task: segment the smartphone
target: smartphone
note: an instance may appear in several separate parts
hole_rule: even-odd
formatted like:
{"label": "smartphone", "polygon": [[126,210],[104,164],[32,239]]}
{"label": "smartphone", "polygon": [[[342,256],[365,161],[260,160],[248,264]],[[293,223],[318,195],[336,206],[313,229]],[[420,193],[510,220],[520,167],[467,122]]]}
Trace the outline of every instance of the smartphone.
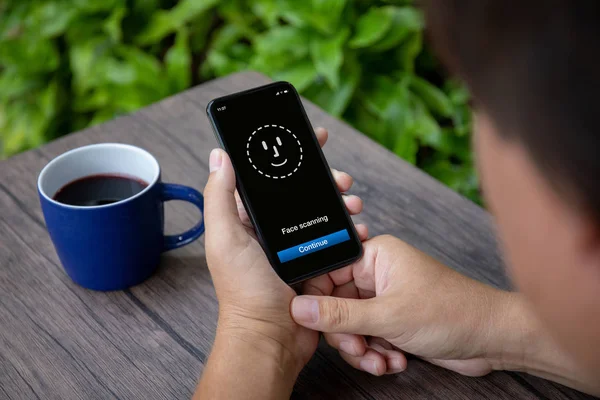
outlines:
{"label": "smartphone", "polygon": [[238,191],[253,224],[260,242],[273,268],[286,283],[293,284],[342,267],[359,259],[362,254],[362,246],[302,104],[298,93],[289,82],[277,82],[212,100],[207,107],[207,113],[220,145],[229,155],[236,173]]}

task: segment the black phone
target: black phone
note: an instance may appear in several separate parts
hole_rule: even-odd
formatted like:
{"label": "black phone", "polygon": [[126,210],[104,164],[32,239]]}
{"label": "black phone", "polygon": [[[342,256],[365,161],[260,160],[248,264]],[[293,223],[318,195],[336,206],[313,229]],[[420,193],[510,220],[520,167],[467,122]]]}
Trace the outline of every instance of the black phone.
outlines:
{"label": "black phone", "polygon": [[236,174],[238,191],[253,224],[264,251],[276,272],[286,283],[291,284],[340,268],[359,259],[362,254],[362,246],[302,104],[298,93],[289,82],[277,82],[212,100],[207,107],[207,113],[220,145],[229,154]]}

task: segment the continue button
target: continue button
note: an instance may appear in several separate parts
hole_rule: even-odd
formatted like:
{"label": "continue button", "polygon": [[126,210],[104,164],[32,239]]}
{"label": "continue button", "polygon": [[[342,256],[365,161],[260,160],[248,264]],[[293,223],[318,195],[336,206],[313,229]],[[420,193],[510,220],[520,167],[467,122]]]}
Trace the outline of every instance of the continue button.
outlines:
{"label": "continue button", "polygon": [[278,252],[277,254],[281,263],[287,262],[300,257],[335,245],[349,240],[350,237],[346,229],[334,233],[309,241]]}

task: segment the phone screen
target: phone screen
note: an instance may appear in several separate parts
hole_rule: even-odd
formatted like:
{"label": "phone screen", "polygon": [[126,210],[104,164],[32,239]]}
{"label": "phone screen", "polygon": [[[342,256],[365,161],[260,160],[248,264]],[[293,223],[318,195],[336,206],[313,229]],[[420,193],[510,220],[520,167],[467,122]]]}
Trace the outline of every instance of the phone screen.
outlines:
{"label": "phone screen", "polygon": [[209,106],[208,111],[223,146],[230,156],[237,175],[239,189],[266,253],[278,274],[287,282],[295,282],[344,265],[360,257],[362,247],[343,203],[296,91],[289,83],[280,82],[215,100]]}

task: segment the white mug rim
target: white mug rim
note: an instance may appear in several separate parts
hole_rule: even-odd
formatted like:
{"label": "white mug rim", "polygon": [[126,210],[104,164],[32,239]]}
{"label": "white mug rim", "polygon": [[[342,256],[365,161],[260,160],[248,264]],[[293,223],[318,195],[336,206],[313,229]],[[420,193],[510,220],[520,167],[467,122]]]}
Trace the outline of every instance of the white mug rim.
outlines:
{"label": "white mug rim", "polygon": [[[57,206],[70,209],[83,210],[92,210],[105,209],[118,206],[142,196],[148,192],[160,180],[160,165],[154,156],[147,151],[137,146],[121,143],[97,143],[78,147],[65,152],[51,160],[41,171],[38,177],[37,185],[38,191],[45,200]],[[93,148],[119,148],[140,153],[149,158],[154,165],[156,171],[152,180],[143,190],[133,196],[127,198],[113,203],[101,205],[89,206],[80,206],[67,204],[56,201],[43,190],[42,184],[47,173],[52,166],[61,160],[81,151],[90,149]],[[67,182],[66,185],[71,182]],[[130,176],[135,177],[135,175]]]}

